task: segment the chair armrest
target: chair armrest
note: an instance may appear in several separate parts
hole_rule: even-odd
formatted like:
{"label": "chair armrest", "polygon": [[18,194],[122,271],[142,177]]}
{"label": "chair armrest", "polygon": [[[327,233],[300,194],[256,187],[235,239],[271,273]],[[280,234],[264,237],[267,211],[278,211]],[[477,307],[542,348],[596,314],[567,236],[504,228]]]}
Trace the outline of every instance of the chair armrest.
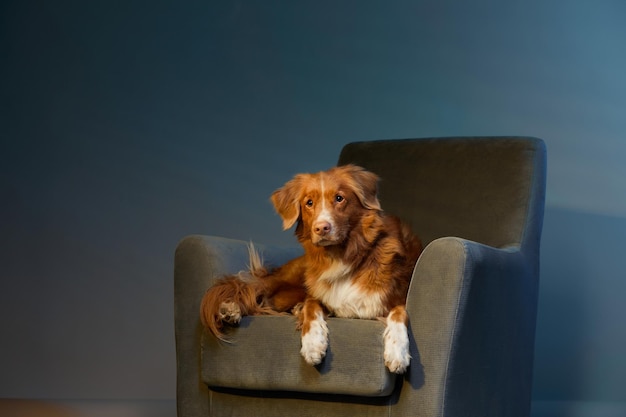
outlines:
{"label": "chair armrest", "polygon": [[[248,242],[211,236],[192,235],[182,239],[176,248],[174,266],[175,328],[177,366],[177,407],[179,416],[209,416],[208,388],[201,382],[200,373],[200,341],[203,330],[200,320],[200,306],[203,295],[212,283],[224,275],[236,273],[247,268],[248,262]],[[279,265],[301,254],[301,248],[284,248],[255,244],[268,266]]]}
{"label": "chair armrest", "polygon": [[538,282],[537,261],[527,256],[517,247],[495,248],[459,238],[447,237],[432,241],[425,249],[417,263],[408,294],[407,307],[411,321],[411,354],[413,358],[408,379],[413,388],[420,388],[411,399],[410,409],[424,409],[424,416],[493,415],[529,415],[531,388],[527,382],[531,380]]}

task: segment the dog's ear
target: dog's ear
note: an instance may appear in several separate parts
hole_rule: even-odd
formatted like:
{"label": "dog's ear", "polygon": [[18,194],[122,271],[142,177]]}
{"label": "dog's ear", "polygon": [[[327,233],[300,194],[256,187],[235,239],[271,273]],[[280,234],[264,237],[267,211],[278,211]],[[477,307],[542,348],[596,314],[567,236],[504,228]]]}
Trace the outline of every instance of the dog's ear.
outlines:
{"label": "dog's ear", "polygon": [[358,166],[350,164],[336,168],[348,179],[348,184],[357,196],[364,207],[368,209],[378,210],[382,210],[377,196],[378,182],[379,178],[377,175]]}
{"label": "dog's ear", "polygon": [[300,202],[304,178],[304,174],[299,174],[289,181],[281,188],[273,192],[271,196],[271,200],[277,212],[283,220],[283,229],[286,230],[293,226],[297,222],[300,217]]}

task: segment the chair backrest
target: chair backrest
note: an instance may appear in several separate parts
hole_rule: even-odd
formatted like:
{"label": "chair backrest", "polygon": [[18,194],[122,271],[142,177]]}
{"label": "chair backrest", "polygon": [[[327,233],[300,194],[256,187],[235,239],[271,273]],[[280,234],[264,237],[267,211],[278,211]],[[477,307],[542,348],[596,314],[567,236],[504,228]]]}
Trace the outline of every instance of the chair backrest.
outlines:
{"label": "chair backrest", "polygon": [[439,237],[456,236],[495,247],[517,246],[538,249],[542,225],[545,190],[546,152],[544,143],[541,139],[526,137],[451,137],[442,138],[382,140],[350,143],[343,147],[339,160],[339,166],[352,162],[380,175],[379,197],[384,210],[401,218],[410,224],[426,245]]}

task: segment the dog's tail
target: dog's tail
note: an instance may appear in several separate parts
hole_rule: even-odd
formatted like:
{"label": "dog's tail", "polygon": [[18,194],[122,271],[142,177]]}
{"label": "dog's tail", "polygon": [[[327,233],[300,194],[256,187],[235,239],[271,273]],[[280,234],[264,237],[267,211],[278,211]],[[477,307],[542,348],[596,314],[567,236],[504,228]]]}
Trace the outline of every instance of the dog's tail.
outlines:
{"label": "dog's tail", "polygon": [[203,326],[220,340],[228,341],[225,337],[223,331],[224,322],[236,325],[244,315],[267,314],[272,314],[273,310],[263,303],[262,285],[259,280],[268,275],[268,271],[264,266],[261,256],[252,243],[248,244],[249,263],[247,271],[242,271],[237,274],[223,277],[207,290],[203,297],[200,310],[200,316]]}
{"label": "dog's tail", "polygon": [[248,273],[254,278],[260,278],[265,276],[269,273],[263,263],[263,260],[258,250],[257,251],[253,243],[254,242],[249,242],[248,247],[249,262],[248,267]]}

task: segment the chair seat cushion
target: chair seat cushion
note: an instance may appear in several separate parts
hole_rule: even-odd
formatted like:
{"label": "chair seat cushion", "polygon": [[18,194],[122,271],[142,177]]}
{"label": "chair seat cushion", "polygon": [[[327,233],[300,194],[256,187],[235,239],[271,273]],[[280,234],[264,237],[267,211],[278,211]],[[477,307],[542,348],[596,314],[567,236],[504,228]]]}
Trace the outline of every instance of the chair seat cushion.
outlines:
{"label": "chair seat cushion", "polygon": [[220,341],[206,331],[202,338],[202,379],[208,386],[252,390],[288,391],[377,397],[389,395],[394,390],[396,375],[388,371],[384,364],[383,353],[383,339],[384,323],[374,320],[328,318],[329,346],[325,357],[320,365],[314,366],[308,365],[300,355],[300,332],[296,330],[296,322],[294,316],[256,316],[243,318],[240,325],[226,331],[231,344]]}

